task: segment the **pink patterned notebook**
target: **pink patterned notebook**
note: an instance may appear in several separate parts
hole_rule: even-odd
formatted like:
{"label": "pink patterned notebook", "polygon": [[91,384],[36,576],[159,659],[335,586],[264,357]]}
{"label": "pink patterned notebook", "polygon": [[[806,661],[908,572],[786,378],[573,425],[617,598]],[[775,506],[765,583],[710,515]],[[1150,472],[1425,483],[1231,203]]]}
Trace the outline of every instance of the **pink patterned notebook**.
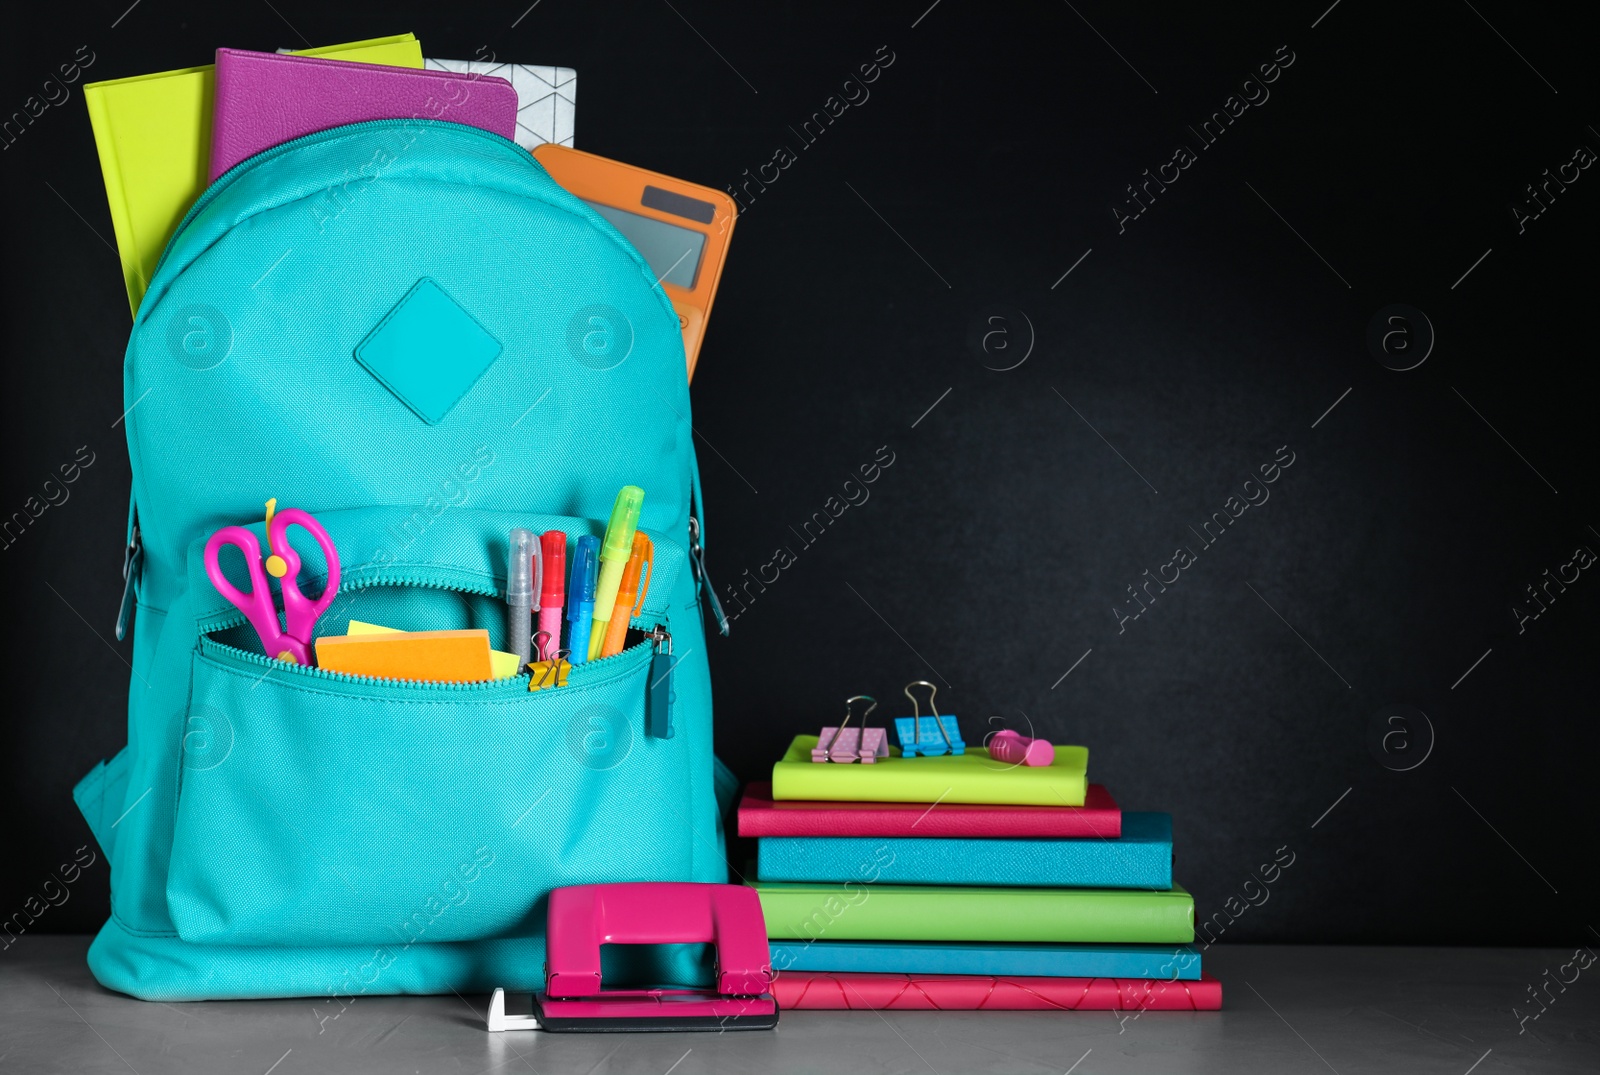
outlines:
{"label": "pink patterned notebook", "polygon": [[738,806],[738,835],[745,837],[801,836],[806,837],[876,836],[981,838],[985,837],[1118,838],[1121,832],[1121,811],[1103,786],[1090,784],[1083,807],[967,804],[938,804],[935,809],[920,803],[772,800],[771,783],[749,783]]}
{"label": "pink patterned notebook", "polygon": [[779,972],[771,992],[781,1008],[791,1010],[963,1010],[1202,1011],[1221,1010],[1222,984],[1207,971],[1197,980],[1021,977],[804,972]]}
{"label": "pink patterned notebook", "polygon": [[265,150],[298,137],[345,124],[382,119],[435,119],[471,125],[512,139],[516,126],[517,96],[509,81],[493,77],[220,48],[216,55],[216,81],[210,169],[212,181],[238,163]]}

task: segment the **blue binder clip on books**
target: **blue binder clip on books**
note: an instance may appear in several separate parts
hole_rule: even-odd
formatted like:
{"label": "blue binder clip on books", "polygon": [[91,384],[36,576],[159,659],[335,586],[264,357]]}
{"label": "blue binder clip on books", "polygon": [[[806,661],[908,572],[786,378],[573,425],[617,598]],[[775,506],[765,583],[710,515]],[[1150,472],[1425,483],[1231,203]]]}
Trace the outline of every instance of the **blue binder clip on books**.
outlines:
{"label": "blue binder clip on books", "polygon": [[[934,703],[937,687],[926,681],[915,681],[904,688],[905,695],[912,701],[915,716],[895,718],[894,723],[902,755],[905,759],[920,756],[963,755],[966,748],[955,716],[939,716]],[[918,686],[926,687],[929,692],[929,705],[932,716],[921,716],[919,704],[911,689]]]}

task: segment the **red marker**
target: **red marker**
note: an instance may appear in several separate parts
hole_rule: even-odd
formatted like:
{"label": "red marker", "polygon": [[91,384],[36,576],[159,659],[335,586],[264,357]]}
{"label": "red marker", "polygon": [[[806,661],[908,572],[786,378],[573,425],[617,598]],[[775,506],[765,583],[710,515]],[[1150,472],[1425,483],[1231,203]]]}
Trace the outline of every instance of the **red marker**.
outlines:
{"label": "red marker", "polygon": [[543,534],[540,539],[543,567],[539,604],[538,630],[540,634],[538,660],[549,660],[560,647],[562,615],[565,598],[565,563],[566,535],[563,531],[553,530]]}

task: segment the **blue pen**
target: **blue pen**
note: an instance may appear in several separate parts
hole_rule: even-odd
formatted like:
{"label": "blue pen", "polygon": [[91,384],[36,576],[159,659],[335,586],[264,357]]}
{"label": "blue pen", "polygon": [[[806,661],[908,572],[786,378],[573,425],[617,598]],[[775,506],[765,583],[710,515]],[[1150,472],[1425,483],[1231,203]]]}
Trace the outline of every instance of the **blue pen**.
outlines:
{"label": "blue pen", "polygon": [[598,580],[600,542],[598,538],[586,535],[578,538],[572,556],[572,568],[566,616],[569,623],[568,636],[569,659],[572,664],[584,663],[587,659]]}

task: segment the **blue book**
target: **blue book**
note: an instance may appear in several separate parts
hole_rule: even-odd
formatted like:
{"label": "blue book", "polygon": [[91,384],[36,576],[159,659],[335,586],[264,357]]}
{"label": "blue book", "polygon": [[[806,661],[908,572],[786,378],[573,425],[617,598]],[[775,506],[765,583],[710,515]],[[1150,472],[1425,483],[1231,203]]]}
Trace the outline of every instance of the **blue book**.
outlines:
{"label": "blue book", "polygon": [[769,941],[773,969],[780,974],[787,971],[855,972],[885,974],[945,974],[970,975],[1199,980],[1202,956],[1193,945],[1113,944],[999,944],[931,942],[805,941]]}
{"label": "blue book", "polygon": [[1123,812],[1121,838],[911,838],[889,837],[762,837],[758,839],[758,874],[763,881],[985,886],[1131,888],[1167,891],[1172,887],[1171,817],[1167,813]]}

